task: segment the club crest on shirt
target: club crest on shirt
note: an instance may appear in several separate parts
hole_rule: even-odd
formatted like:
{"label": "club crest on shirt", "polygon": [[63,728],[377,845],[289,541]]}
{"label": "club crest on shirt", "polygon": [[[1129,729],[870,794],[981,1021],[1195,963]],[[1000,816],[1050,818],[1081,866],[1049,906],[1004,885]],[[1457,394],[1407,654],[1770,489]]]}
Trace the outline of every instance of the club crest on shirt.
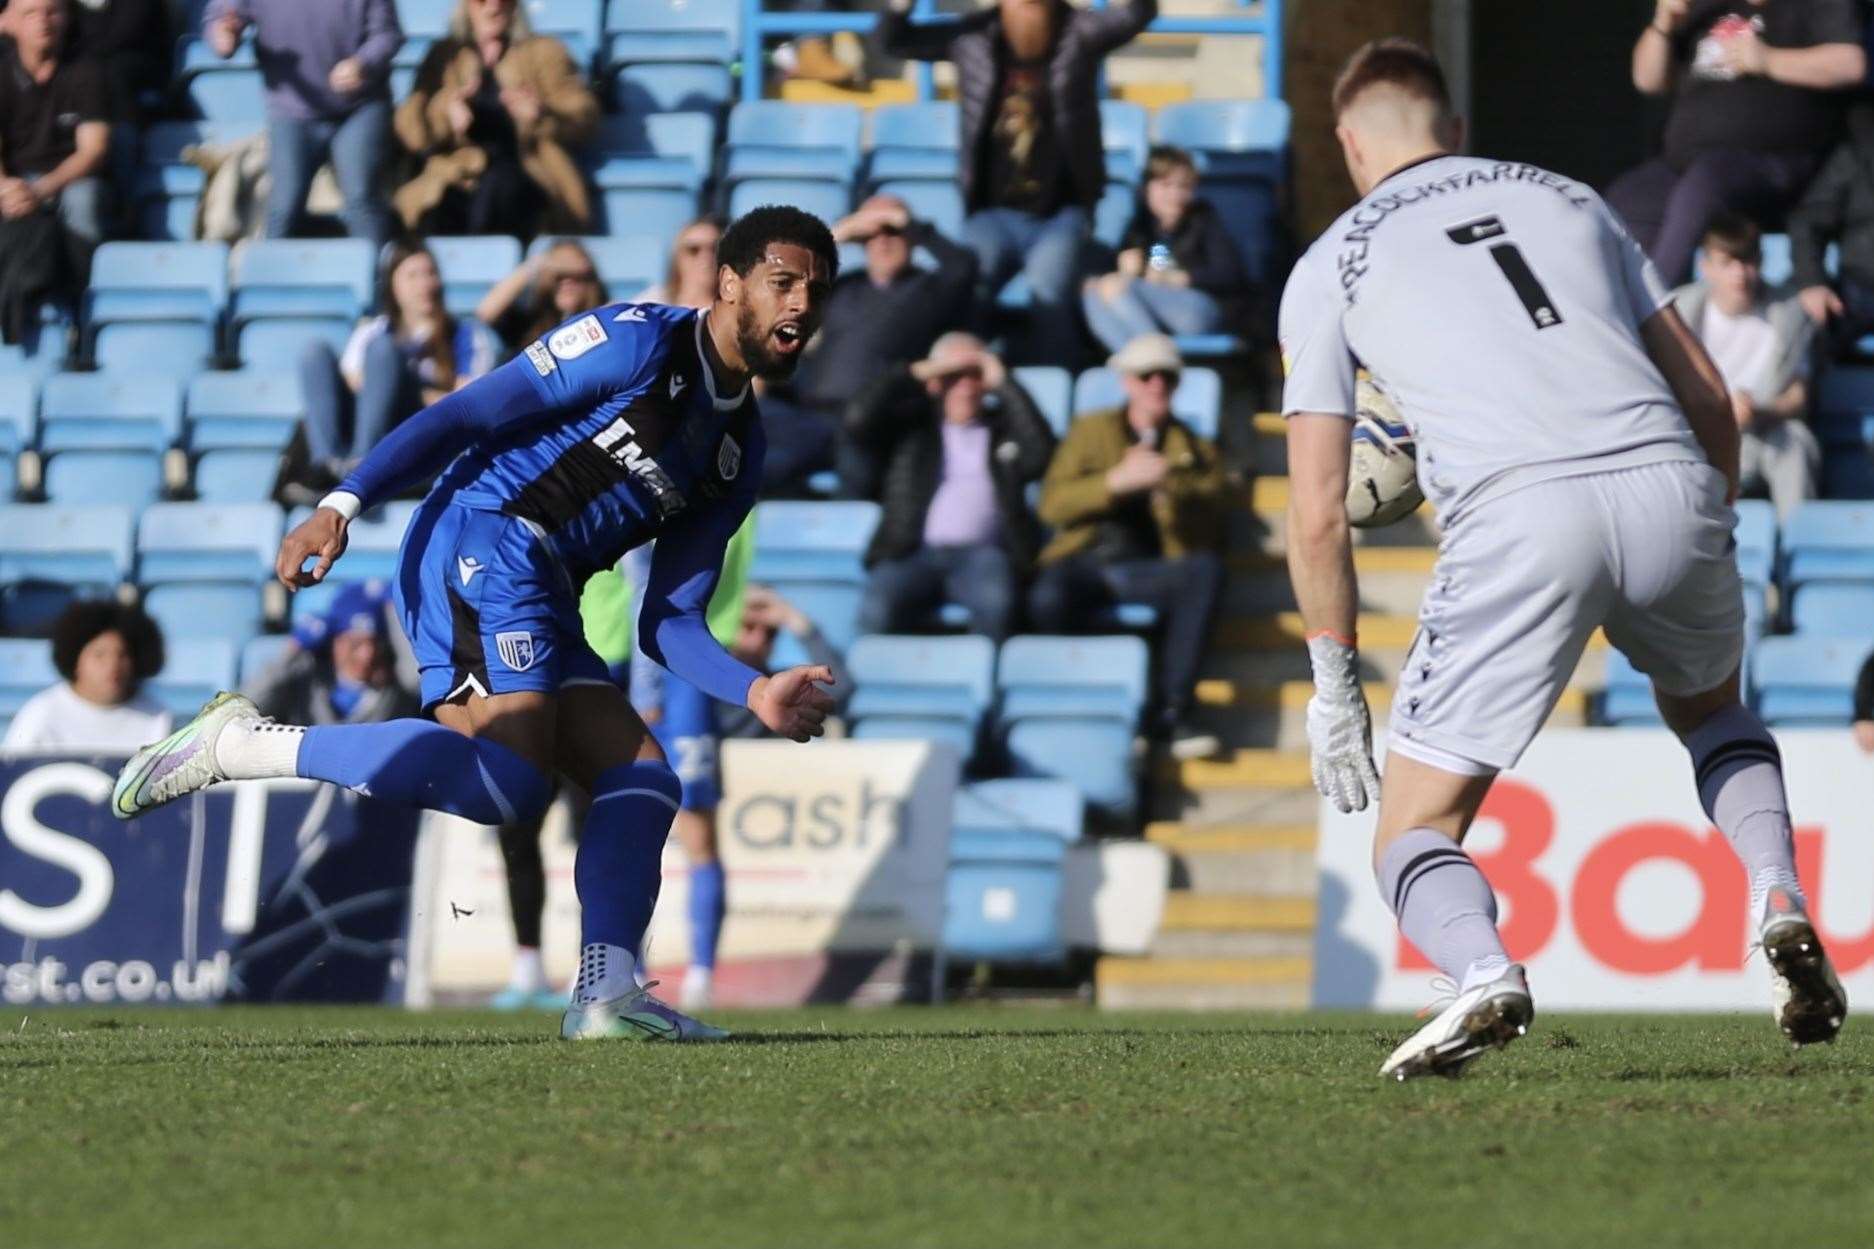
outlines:
{"label": "club crest on shirt", "polygon": [[607,339],[607,335],[597,315],[587,315],[555,331],[547,340],[552,355],[562,360],[576,359]]}
{"label": "club crest on shirt", "polygon": [[498,655],[507,668],[517,672],[525,671],[532,667],[537,657],[534,641],[529,631],[514,631],[497,633],[496,640]]}
{"label": "club crest on shirt", "polygon": [[719,446],[717,456],[717,471],[724,481],[733,481],[739,472],[742,460],[742,451],[732,436],[725,434]]}

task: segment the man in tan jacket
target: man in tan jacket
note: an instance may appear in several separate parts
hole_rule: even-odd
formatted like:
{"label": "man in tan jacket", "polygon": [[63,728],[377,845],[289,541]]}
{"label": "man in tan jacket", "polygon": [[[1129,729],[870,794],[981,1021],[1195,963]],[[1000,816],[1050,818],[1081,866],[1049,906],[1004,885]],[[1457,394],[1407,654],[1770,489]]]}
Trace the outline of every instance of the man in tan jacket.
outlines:
{"label": "man in tan jacket", "polygon": [[396,110],[393,127],[401,144],[424,163],[417,175],[398,189],[392,200],[404,227],[413,232],[532,235],[537,231],[583,234],[593,229],[590,194],[572,149],[586,142],[597,128],[599,104],[559,39],[534,35],[517,0],[461,0],[448,37],[433,45],[420,67],[411,93]]}
{"label": "man in tan jacket", "polygon": [[1171,398],[1184,365],[1171,338],[1159,333],[1136,337],[1108,363],[1123,378],[1127,406],[1077,417],[1054,457],[1044,480],[1039,515],[1056,533],[1039,558],[1041,570],[1029,596],[1032,624],[1041,633],[1066,633],[1104,627],[1117,603],[1146,603],[1159,617],[1157,696],[1150,726],[1178,758],[1205,757],[1219,750],[1217,739],[1190,726],[1187,720],[1196,675],[1213,621],[1221,580],[1226,480],[1217,448],[1171,414]]}

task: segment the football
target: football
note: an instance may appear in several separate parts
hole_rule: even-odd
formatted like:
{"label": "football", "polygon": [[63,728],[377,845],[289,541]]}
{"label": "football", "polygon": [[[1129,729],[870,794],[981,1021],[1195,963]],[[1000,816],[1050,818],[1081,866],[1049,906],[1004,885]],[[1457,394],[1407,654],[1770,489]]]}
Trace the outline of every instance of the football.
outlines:
{"label": "football", "polygon": [[1391,525],[1418,509],[1424,497],[1416,476],[1415,439],[1390,400],[1368,379],[1362,378],[1357,385],[1356,410],[1346,502],[1350,522],[1356,527],[1367,528]]}

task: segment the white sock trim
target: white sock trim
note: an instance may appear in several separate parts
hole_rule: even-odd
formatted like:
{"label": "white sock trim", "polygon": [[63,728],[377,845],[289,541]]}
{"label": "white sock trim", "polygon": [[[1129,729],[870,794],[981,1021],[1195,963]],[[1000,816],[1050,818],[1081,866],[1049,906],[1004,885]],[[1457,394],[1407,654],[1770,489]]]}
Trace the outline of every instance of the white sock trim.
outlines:
{"label": "white sock trim", "polygon": [[621,998],[639,987],[635,972],[635,960],[628,949],[604,943],[589,943],[583,947],[578,974],[573,989],[573,1000],[576,1006]]}

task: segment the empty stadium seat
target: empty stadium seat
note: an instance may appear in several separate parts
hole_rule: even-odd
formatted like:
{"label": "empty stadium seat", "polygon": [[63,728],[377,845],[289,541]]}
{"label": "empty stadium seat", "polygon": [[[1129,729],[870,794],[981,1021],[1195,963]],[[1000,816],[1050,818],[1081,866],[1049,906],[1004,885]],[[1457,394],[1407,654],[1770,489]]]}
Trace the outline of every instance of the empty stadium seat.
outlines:
{"label": "empty stadium seat", "polygon": [[1147,113],[1141,105],[1125,101],[1108,99],[1100,101],[1101,133],[1109,178],[1131,184],[1141,182],[1149,146]]}
{"label": "empty stadium seat", "polygon": [[281,453],[276,450],[236,448],[209,450],[201,455],[194,468],[192,482],[197,501],[217,504],[264,503],[270,500],[280,467]]}
{"label": "empty stadium seat", "polygon": [[12,469],[16,456],[37,444],[39,383],[25,371],[16,372],[0,367],[0,457],[5,459],[7,476],[0,480],[0,503],[10,497],[14,488]]}
{"label": "empty stadium seat", "polygon": [[1788,281],[1793,276],[1793,263],[1790,237],[1784,233],[1764,233],[1760,240],[1761,257],[1760,266],[1761,281],[1767,286],[1778,286]]}
{"label": "empty stadium seat", "polygon": [[881,105],[871,111],[871,150],[867,177],[872,182],[912,179],[954,181],[957,171],[959,134],[957,108],[953,100]]}
{"label": "empty stadium seat", "polygon": [[93,334],[99,327],[126,322],[177,322],[205,327],[212,336],[227,301],[229,248],[219,242],[105,242],[94,253],[90,282],[84,297],[84,321]]}
{"label": "empty stadium seat", "polygon": [[1663,723],[1654,699],[1650,680],[1636,670],[1624,654],[1611,649],[1607,655],[1601,711],[1601,721],[1606,724],[1621,727],[1657,726]]}
{"label": "empty stadium seat", "polygon": [[219,583],[175,583],[151,587],[144,595],[142,608],[159,625],[172,651],[196,646],[205,641],[221,641],[239,649],[262,630],[261,593],[256,585]]}
{"label": "empty stadium seat", "polygon": [[75,450],[51,455],[44,465],[43,490],[48,502],[64,505],[122,505],[139,509],[157,501],[163,490],[163,468],[161,456],[149,451]]}
{"label": "empty stadium seat", "polygon": [[205,70],[192,76],[186,86],[187,97],[197,117],[210,122],[257,122],[265,116],[264,87],[261,72],[255,68],[230,66]]}
{"label": "empty stadium seat", "polygon": [[980,729],[994,693],[995,645],[981,636],[942,637],[869,635],[854,641],[846,657],[855,687],[844,713],[854,724],[855,738],[904,738],[937,740],[953,745],[964,761],[974,755]]}
{"label": "empty stadium seat", "polygon": [[608,43],[608,60],[613,64],[648,62],[730,62],[738,56],[743,0],[612,0],[607,9],[604,27]]}
{"label": "empty stadium seat", "polygon": [[40,399],[40,448],[47,453],[65,450],[143,450],[159,453],[177,444],[181,433],[181,391],[177,382],[167,377],[138,372],[59,373],[45,380]]}
{"label": "empty stadium seat", "polygon": [[27,700],[61,679],[53,664],[50,642],[42,639],[0,638],[0,720],[9,720]]}
{"label": "empty stadium seat", "polygon": [[529,257],[541,255],[561,241],[575,242],[586,250],[613,301],[628,300],[647,287],[662,281],[669,261],[669,245],[664,237],[647,234],[633,234],[622,236],[541,236],[529,249]]}
{"label": "empty stadium seat", "polygon": [[1083,816],[1081,796],[1070,783],[1046,780],[993,780],[960,787],[956,792],[946,891],[944,946],[951,957],[998,961],[1057,962],[1065,955],[1062,920],[1063,862],[1067,843],[1080,838]]}
{"label": "empty stadium seat", "polygon": [[[1221,378],[1213,369],[1200,366],[1187,366],[1182,373],[1179,385],[1172,398],[1173,413],[1200,435],[1214,442],[1218,437],[1222,396]],[[1073,409],[1076,416],[1099,409],[1124,406],[1126,401],[1122,382],[1118,375],[1105,368],[1096,368],[1080,373],[1075,385]]]}
{"label": "empty stadium seat", "polygon": [[1145,643],[1137,637],[1063,637],[1023,636],[1005,642],[996,667],[1001,704],[998,713],[1012,773],[1019,777],[1054,777],[1074,783],[1090,805],[1115,819],[1130,820],[1137,808],[1137,793],[1133,774],[1131,741],[1145,698],[1149,656]]}
{"label": "empty stadium seat", "polygon": [[1041,779],[992,779],[964,785],[957,790],[954,803],[952,857],[957,859],[957,836],[1043,835],[1065,844],[1081,840],[1084,830],[1084,803],[1078,789],[1066,782]]}
{"label": "empty stadium seat", "polygon": [[200,638],[181,645],[167,647],[165,667],[159,675],[146,684],[145,689],[155,697],[180,721],[192,717],[204,703],[223,690],[235,688],[237,645],[219,638]]}
{"label": "empty stadium seat", "polygon": [[1842,726],[1851,719],[1854,683],[1871,647],[1868,637],[1851,639],[1799,636],[1765,638],[1753,649],[1748,666],[1758,712],[1770,726]]}
{"label": "empty stadium seat", "polygon": [[426,240],[443,281],[445,306],[453,315],[470,316],[481,299],[493,285],[510,274],[520,264],[522,256],[519,241],[507,235],[484,236],[436,236]]}
{"label": "empty stadium seat", "polygon": [[336,318],[348,327],[370,307],[374,298],[375,254],[366,239],[339,239],[248,240],[231,252],[232,298],[230,316],[237,324],[265,318]]}
{"label": "empty stadium seat", "polygon": [[129,576],[131,565],[134,511],[126,506],[65,507],[52,504],[0,505],[0,632],[41,634],[64,604],[76,595],[105,596]]}
{"label": "empty stadium seat", "polygon": [[1131,184],[1110,180],[1095,207],[1092,230],[1094,238],[1106,247],[1117,250],[1132,219],[1136,207],[1137,191]]}
{"label": "empty stadium seat", "polygon": [[750,177],[823,179],[844,184],[851,181],[857,166],[864,117],[856,106],[839,104],[802,104],[766,100],[735,104],[728,118],[723,176],[728,185]]}
{"label": "empty stadium seat", "polygon": [[759,206],[773,204],[793,205],[830,223],[844,217],[850,209],[850,190],[847,184],[800,178],[750,178],[736,184],[730,194],[728,215],[733,219]]}
{"label": "empty stadium seat", "polygon": [[755,553],[750,571],[750,580],[773,586],[815,622],[831,645],[843,652],[851,644],[855,632],[858,609],[866,578],[863,557],[879,520],[880,506],[866,501],[813,502],[769,501],[755,509]]}
{"label": "empty stadium seat", "polygon": [[698,63],[634,63],[621,65],[614,77],[612,93],[615,111],[623,114],[698,111],[714,114],[726,106],[733,93],[733,80],[727,66],[719,62]]}
{"label": "empty stadium seat", "polygon": [[1790,515],[1781,532],[1784,583],[1791,589],[1816,581],[1874,583],[1874,503],[1811,500],[1800,504]]}
{"label": "empty stadium seat", "polygon": [[158,504],[145,510],[137,526],[138,574],[141,583],[233,582],[254,586],[270,579],[283,530],[280,510],[272,504],[220,505],[200,503]]}
{"label": "empty stadium seat", "polygon": [[263,634],[249,639],[242,647],[239,660],[238,679],[244,687],[251,683],[287,653],[292,644],[291,636],[282,634]]}
{"label": "empty stadium seat", "polygon": [[[335,575],[346,580],[389,579],[396,577],[399,549],[411,517],[419,505],[416,501],[403,500],[390,502],[362,513],[347,529],[348,543],[347,551]],[[303,521],[310,513],[310,508],[298,508],[286,519],[289,530]],[[269,555],[269,568],[273,557]]]}
{"label": "empty stadium seat", "polygon": [[1014,378],[1035,402],[1057,438],[1065,436],[1071,419],[1072,407],[1073,376],[1065,369],[1054,366],[1018,366],[1012,370]]}
{"label": "empty stadium seat", "polygon": [[576,63],[583,70],[588,67],[597,49],[602,26],[603,4],[595,0],[525,0],[524,7],[533,30],[537,33],[553,35],[566,43]]}
{"label": "empty stadium seat", "polygon": [[716,121],[707,112],[666,112],[604,117],[593,145],[593,181],[601,190],[640,187],[674,189],[696,194],[710,175],[714,161]]}
{"label": "empty stadium seat", "polygon": [[1778,524],[1775,509],[1767,500],[1741,499],[1734,504],[1738,522],[1734,531],[1737,545],[1736,557],[1740,575],[1747,585],[1756,587],[1759,592],[1769,584],[1775,574],[1778,543]]}
{"label": "empty stadium seat", "polygon": [[304,410],[297,377],[293,371],[247,369],[199,374],[189,382],[186,398],[188,445],[196,451],[227,448],[278,450],[288,442]]}
{"label": "empty stadium seat", "polygon": [[625,187],[601,189],[598,206],[609,233],[672,239],[698,214],[697,196],[690,191],[669,188]]}
{"label": "empty stadium seat", "polygon": [[451,15],[457,6],[456,0],[397,0],[396,6],[400,25],[405,35],[435,38],[448,34]]}
{"label": "empty stadium seat", "polygon": [[873,188],[874,193],[895,195],[904,201],[913,217],[928,223],[949,239],[960,242],[963,238],[964,223],[966,215],[961,193],[955,183],[930,180],[895,180],[881,183]]}
{"label": "empty stadium seat", "polygon": [[106,325],[98,331],[92,349],[93,362],[104,371],[162,373],[182,381],[211,366],[217,351],[214,327],[192,323],[165,322],[133,322]]}
{"label": "empty stadium seat", "polygon": [[1836,584],[1824,582],[1806,585],[1795,592],[1789,618],[1796,634],[1809,636],[1861,639],[1874,643],[1874,583],[1858,584]]}
{"label": "empty stadium seat", "polygon": [[1154,123],[1154,141],[1179,147],[1197,155],[1206,178],[1266,172],[1279,175],[1279,165],[1247,158],[1281,153],[1288,145],[1292,112],[1285,100],[1255,99],[1190,101],[1165,105],[1157,111]]}

